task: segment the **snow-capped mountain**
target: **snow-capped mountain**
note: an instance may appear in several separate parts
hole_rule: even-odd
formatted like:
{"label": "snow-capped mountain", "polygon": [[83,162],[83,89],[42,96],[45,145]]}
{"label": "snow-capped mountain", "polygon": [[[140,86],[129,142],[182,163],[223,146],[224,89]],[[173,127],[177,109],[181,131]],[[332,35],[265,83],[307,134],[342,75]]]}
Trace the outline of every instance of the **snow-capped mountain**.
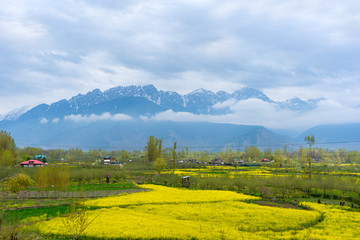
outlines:
{"label": "snow-capped mountain", "polygon": [[25,107],[18,108],[11,111],[5,114],[0,115],[0,121],[5,120],[16,120],[22,115],[26,112],[32,108],[29,106],[23,106]]}
{"label": "snow-capped mountain", "polygon": [[80,94],[68,100],[64,99],[49,105],[39,105],[24,114],[20,117],[33,119],[34,117],[38,120],[44,118],[63,118],[69,115],[86,115],[95,114],[100,115],[106,112],[113,114],[126,114],[133,117],[146,116],[151,116],[164,111],[171,110],[175,112],[187,112],[195,114],[209,114],[214,115],[226,113],[213,108],[214,105],[220,103],[230,100],[237,102],[249,99],[257,99],[266,103],[276,104],[280,108],[292,111],[302,112],[310,110],[315,108],[319,99],[304,101],[298,98],[291,99],[283,102],[276,102],[272,100],[260,91],[252,88],[243,88],[230,93],[224,91],[214,92],[204,89],[199,89],[185,95],[180,94],[172,91],[160,91],[152,85],[144,86],[121,86],[109,89],[103,92],[98,89],[92,91],[85,94]]}
{"label": "snow-capped mountain", "polygon": [[286,109],[292,111],[301,112],[311,110],[316,108],[318,102],[325,99],[321,98],[313,99],[311,99],[307,101],[304,101],[299,98],[295,97],[297,98],[290,99],[283,102],[279,102],[278,104],[281,108]]}
{"label": "snow-capped mountain", "polygon": [[[293,141],[287,137],[279,135],[262,126],[206,122],[205,114],[211,117],[215,115],[225,116],[231,115],[233,108],[228,107],[229,103],[242,105],[251,108],[254,98],[257,105],[270,104],[280,109],[301,113],[315,109],[320,99],[303,100],[295,98],[280,102],[272,100],[261,91],[251,88],[243,88],[230,93],[224,91],[214,92],[204,89],[199,89],[184,95],[171,91],[162,91],[157,89],[152,85],[144,86],[120,86],[103,91],[96,89],[85,94],[79,94],[69,99],[64,99],[49,105],[41,104],[29,110],[25,108],[13,111],[0,119],[0,129],[10,132],[19,145],[37,145],[50,146],[54,145],[82,147],[86,148],[109,147],[119,148],[125,146],[140,148],[146,144],[147,136],[154,135],[163,139],[169,145],[176,140],[181,145],[202,146],[248,146],[253,145],[270,146],[282,146]],[[185,112],[187,116],[196,116],[198,120],[192,121],[163,120],[168,118],[156,118],[156,115],[162,113],[167,114],[166,110],[171,116],[172,112]],[[352,134],[358,136],[358,131],[347,131]],[[347,139],[357,139],[355,136]],[[320,132],[317,138],[321,139]],[[198,119],[204,119],[201,123]]]}

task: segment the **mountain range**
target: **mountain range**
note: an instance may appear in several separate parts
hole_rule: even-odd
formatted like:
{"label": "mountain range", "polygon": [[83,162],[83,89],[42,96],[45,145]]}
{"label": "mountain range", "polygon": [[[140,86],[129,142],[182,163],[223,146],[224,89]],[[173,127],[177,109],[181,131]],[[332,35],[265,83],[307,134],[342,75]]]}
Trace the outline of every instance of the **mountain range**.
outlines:
{"label": "mountain range", "polygon": [[[149,135],[153,135],[164,140],[164,145],[177,141],[180,146],[185,146],[208,150],[217,150],[223,147],[241,147],[255,145],[261,148],[275,148],[290,143],[303,142],[303,134],[294,139],[276,133],[262,126],[256,126],[202,122],[157,121],[151,119],[158,114],[168,111],[201,115],[221,116],[225,114],[231,113],[231,109],[226,107],[220,108],[215,106],[231,101],[239,102],[254,98],[261,102],[274,104],[277,108],[295,112],[300,114],[315,109],[321,98],[306,100],[295,98],[281,102],[272,100],[261,91],[251,88],[243,88],[230,93],[224,91],[214,92],[203,89],[199,89],[185,95],[172,91],[159,91],[152,85],[144,86],[119,86],[102,92],[98,88],[85,94],[79,94],[68,100],[64,99],[51,104],[42,104],[30,109],[25,108],[13,111],[0,119],[0,129],[9,131],[14,138],[18,146],[37,145],[50,148],[55,147],[108,148],[143,148]],[[324,137],[330,133],[325,130],[310,129],[305,134],[316,132],[319,137],[331,142],[332,136]],[[360,125],[354,124],[351,128],[358,130],[346,133],[354,136],[359,133]],[[342,125],[335,128],[341,132]]]}
{"label": "mountain range", "polygon": [[100,115],[106,112],[113,114],[123,113],[135,118],[142,115],[147,116],[152,116],[156,114],[167,110],[171,110],[175,112],[187,112],[195,114],[210,114],[215,115],[224,114],[229,110],[219,110],[213,107],[217,104],[223,103],[230,100],[239,101],[255,98],[268,103],[274,103],[280,108],[300,112],[307,111],[315,108],[317,103],[320,99],[311,99],[306,101],[296,98],[281,102],[276,102],[272,100],[260,91],[252,88],[243,88],[232,93],[221,91],[214,93],[212,91],[201,89],[196,90],[188,94],[184,95],[171,91],[159,91],[152,85],[136,86],[118,87],[112,88],[103,92],[98,89],[96,89],[84,95],[80,94],[68,100],[64,99],[50,105],[44,104],[39,105],[24,113],[20,114],[16,112],[3,116],[3,120],[16,120],[19,118],[31,120],[44,118],[48,119],[59,118],[64,118],[64,116],[80,114],[85,115],[93,114]]}

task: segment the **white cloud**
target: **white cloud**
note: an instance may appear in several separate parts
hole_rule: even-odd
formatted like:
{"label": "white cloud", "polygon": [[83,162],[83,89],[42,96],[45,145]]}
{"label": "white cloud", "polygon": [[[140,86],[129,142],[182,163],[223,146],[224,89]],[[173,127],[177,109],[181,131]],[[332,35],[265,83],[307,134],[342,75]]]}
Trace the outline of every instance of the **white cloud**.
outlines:
{"label": "white cloud", "polygon": [[57,123],[61,120],[58,118],[54,118],[54,120],[53,118],[51,122],[53,123]]}
{"label": "white cloud", "polygon": [[182,94],[186,94],[193,91],[197,89],[203,88],[214,92],[221,91],[219,90],[226,91],[231,93],[237,90],[243,88],[244,86],[243,84],[224,77],[218,76],[205,71],[188,71],[177,74],[170,79],[158,79],[155,85],[161,89],[167,90],[171,90],[176,91]]}
{"label": "white cloud", "polygon": [[14,43],[27,45],[31,42],[41,39],[41,37],[43,37],[45,31],[42,26],[38,26],[35,24],[28,23],[26,24],[21,22],[13,21],[1,21],[0,19],[0,30],[2,33],[1,38],[0,36],[0,41],[5,41],[10,45],[14,45]]}
{"label": "white cloud", "polygon": [[26,51],[28,47],[42,43],[45,38],[47,34],[46,26],[40,22],[34,20],[30,18],[27,14],[27,10],[28,6],[19,2],[7,1],[1,1],[2,6],[0,10],[0,43],[9,47],[13,48],[14,51]]}
{"label": "white cloud", "polygon": [[49,120],[45,118],[42,118],[40,121],[41,124],[45,124],[49,122]]}
{"label": "white cloud", "polygon": [[77,115],[72,114],[64,117],[64,120],[68,121],[79,122],[91,122],[107,120],[118,121],[125,121],[133,119],[129,116],[124,114],[117,114],[113,115],[107,112],[104,113],[100,115],[93,114],[89,115],[85,115],[75,114]]}
{"label": "white cloud", "polygon": [[247,100],[238,102],[234,102],[233,100],[225,102],[216,106],[216,109],[228,107],[232,112],[231,114],[219,115],[213,115],[201,114],[197,115],[185,112],[174,112],[171,110],[157,114],[157,115],[151,118],[143,117],[144,120],[167,120],[180,122],[207,121],[215,123],[225,123],[245,125],[259,125],[276,129],[288,129],[303,130],[317,125],[326,124],[347,123],[360,122],[360,109],[350,108],[330,100],[324,100],[319,102],[318,107],[314,110],[301,114],[287,110],[279,109],[276,104],[264,102],[258,99],[249,99]]}
{"label": "white cloud", "polygon": [[145,121],[152,120],[158,121],[162,121],[166,120],[178,122],[196,122],[210,120],[212,116],[200,114],[198,115],[186,112],[175,112],[171,110],[168,110],[163,112],[159,113],[152,117],[141,116],[141,119]]}
{"label": "white cloud", "polygon": [[221,109],[230,108],[230,107],[235,105],[238,101],[235,99],[230,99],[226,101],[221,103],[217,103],[211,107],[214,109],[218,109],[217,110]]}

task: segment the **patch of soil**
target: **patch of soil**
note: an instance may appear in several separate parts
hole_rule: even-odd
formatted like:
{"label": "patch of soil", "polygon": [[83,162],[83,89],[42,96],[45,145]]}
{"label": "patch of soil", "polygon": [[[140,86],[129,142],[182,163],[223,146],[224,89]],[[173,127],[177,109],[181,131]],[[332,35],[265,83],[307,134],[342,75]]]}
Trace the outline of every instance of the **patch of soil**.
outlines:
{"label": "patch of soil", "polygon": [[281,203],[277,202],[265,201],[262,200],[260,201],[251,202],[254,204],[258,204],[259,205],[272,207],[285,208],[302,209],[301,207],[293,204],[287,203]]}

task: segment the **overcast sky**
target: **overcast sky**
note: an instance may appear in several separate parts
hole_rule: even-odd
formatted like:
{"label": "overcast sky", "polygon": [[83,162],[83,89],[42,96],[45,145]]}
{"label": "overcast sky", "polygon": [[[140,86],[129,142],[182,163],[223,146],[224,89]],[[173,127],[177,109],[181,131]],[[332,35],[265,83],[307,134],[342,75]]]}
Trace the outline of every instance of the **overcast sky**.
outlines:
{"label": "overcast sky", "polygon": [[[246,86],[261,90],[273,100],[285,100],[296,96],[305,99],[324,97],[343,112],[360,113],[353,109],[360,104],[360,2],[356,0],[339,1],[335,0],[256,0],[252,1],[158,0],[85,1],[65,0],[60,1],[46,0],[22,1],[0,0],[0,115],[24,105],[33,106],[42,103],[50,103],[98,88],[104,90],[117,86],[154,84],[159,90],[174,90],[184,94],[202,87],[214,91],[223,90],[231,92]],[[343,121],[359,121],[354,115],[348,117]]]}

